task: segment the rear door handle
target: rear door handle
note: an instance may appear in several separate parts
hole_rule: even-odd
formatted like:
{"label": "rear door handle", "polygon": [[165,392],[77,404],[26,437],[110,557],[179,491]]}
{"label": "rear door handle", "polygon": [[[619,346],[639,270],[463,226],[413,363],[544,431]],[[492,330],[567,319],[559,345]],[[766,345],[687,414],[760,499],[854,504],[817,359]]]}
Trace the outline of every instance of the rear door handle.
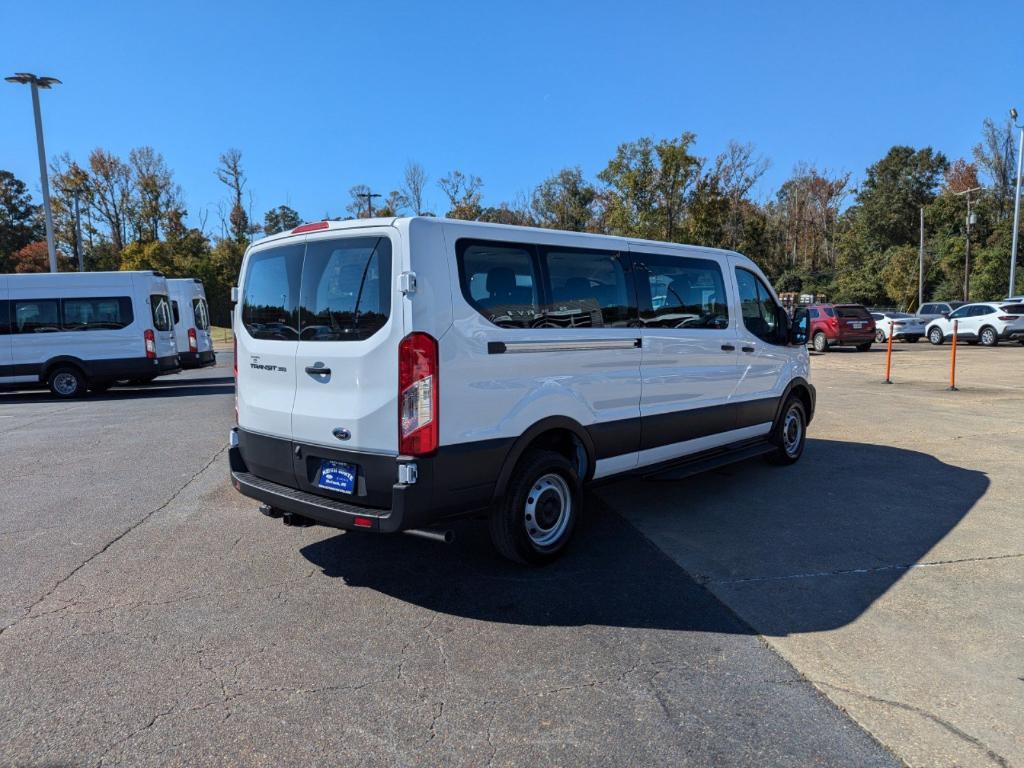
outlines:
{"label": "rear door handle", "polygon": [[331,375],[331,370],[330,368],[311,366],[306,366],[304,371],[308,374],[315,375]]}
{"label": "rear door handle", "polygon": [[748,353],[752,353],[756,350],[755,349],[754,347],[749,347],[745,346],[741,348],[743,352]]}
{"label": "rear door handle", "polygon": [[730,344],[722,344],[720,348],[724,351],[735,351],[735,346]]}

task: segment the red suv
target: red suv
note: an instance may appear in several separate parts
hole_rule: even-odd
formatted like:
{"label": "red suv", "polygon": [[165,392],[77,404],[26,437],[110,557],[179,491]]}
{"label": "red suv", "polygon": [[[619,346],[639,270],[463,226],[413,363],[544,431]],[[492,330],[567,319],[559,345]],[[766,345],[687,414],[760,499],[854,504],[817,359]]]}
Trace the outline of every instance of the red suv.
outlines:
{"label": "red suv", "polygon": [[824,352],[833,346],[855,346],[858,351],[868,351],[874,339],[875,331],[875,323],[865,306],[854,304],[812,304],[807,307],[810,317],[810,332],[809,337],[814,349],[818,352]]}

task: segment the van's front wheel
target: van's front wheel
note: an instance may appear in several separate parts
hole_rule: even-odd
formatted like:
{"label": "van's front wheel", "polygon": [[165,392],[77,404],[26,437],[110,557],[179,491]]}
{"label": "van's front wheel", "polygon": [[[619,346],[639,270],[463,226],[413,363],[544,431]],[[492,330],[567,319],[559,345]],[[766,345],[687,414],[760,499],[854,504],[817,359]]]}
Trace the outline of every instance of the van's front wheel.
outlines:
{"label": "van's front wheel", "polygon": [[516,562],[534,564],[543,564],[557,558],[572,536],[580,509],[581,492],[579,479],[573,466],[562,454],[546,450],[530,450],[521,458],[511,478],[505,496],[495,504],[490,516],[490,533],[494,545],[503,556]]}
{"label": "van's front wheel", "polygon": [[787,465],[795,463],[801,456],[805,447],[807,419],[805,407],[801,399],[795,396],[791,396],[786,403],[779,421],[775,426],[770,439],[772,443],[776,446],[776,450],[767,455],[768,462],[778,465]]}

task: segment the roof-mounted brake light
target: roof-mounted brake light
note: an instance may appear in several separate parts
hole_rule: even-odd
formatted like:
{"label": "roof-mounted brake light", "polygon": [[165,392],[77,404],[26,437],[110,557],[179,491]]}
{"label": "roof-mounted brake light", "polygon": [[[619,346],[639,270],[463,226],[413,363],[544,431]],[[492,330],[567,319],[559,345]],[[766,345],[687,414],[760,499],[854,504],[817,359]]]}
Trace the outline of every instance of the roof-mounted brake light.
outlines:
{"label": "roof-mounted brake light", "polygon": [[295,234],[313,231],[326,229],[330,226],[328,221],[319,221],[321,222],[310,223],[301,225],[291,230],[291,234]]}

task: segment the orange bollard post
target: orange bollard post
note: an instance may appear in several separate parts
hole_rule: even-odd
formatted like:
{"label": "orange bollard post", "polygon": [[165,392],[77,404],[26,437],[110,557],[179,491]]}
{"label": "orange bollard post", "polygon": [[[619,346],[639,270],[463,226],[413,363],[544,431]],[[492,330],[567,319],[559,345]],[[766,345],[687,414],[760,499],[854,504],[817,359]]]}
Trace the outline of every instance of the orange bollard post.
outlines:
{"label": "orange bollard post", "polygon": [[890,374],[891,372],[891,358],[893,342],[894,321],[889,321],[889,327],[890,325],[887,341],[886,374],[884,383],[890,384],[892,383]]}
{"label": "orange bollard post", "polygon": [[947,391],[959,391],[955,385],[955,375],[956,355],[958,328],[958,320],[954,319],[953,324],[953,328],[951,354],[950,385]]}

